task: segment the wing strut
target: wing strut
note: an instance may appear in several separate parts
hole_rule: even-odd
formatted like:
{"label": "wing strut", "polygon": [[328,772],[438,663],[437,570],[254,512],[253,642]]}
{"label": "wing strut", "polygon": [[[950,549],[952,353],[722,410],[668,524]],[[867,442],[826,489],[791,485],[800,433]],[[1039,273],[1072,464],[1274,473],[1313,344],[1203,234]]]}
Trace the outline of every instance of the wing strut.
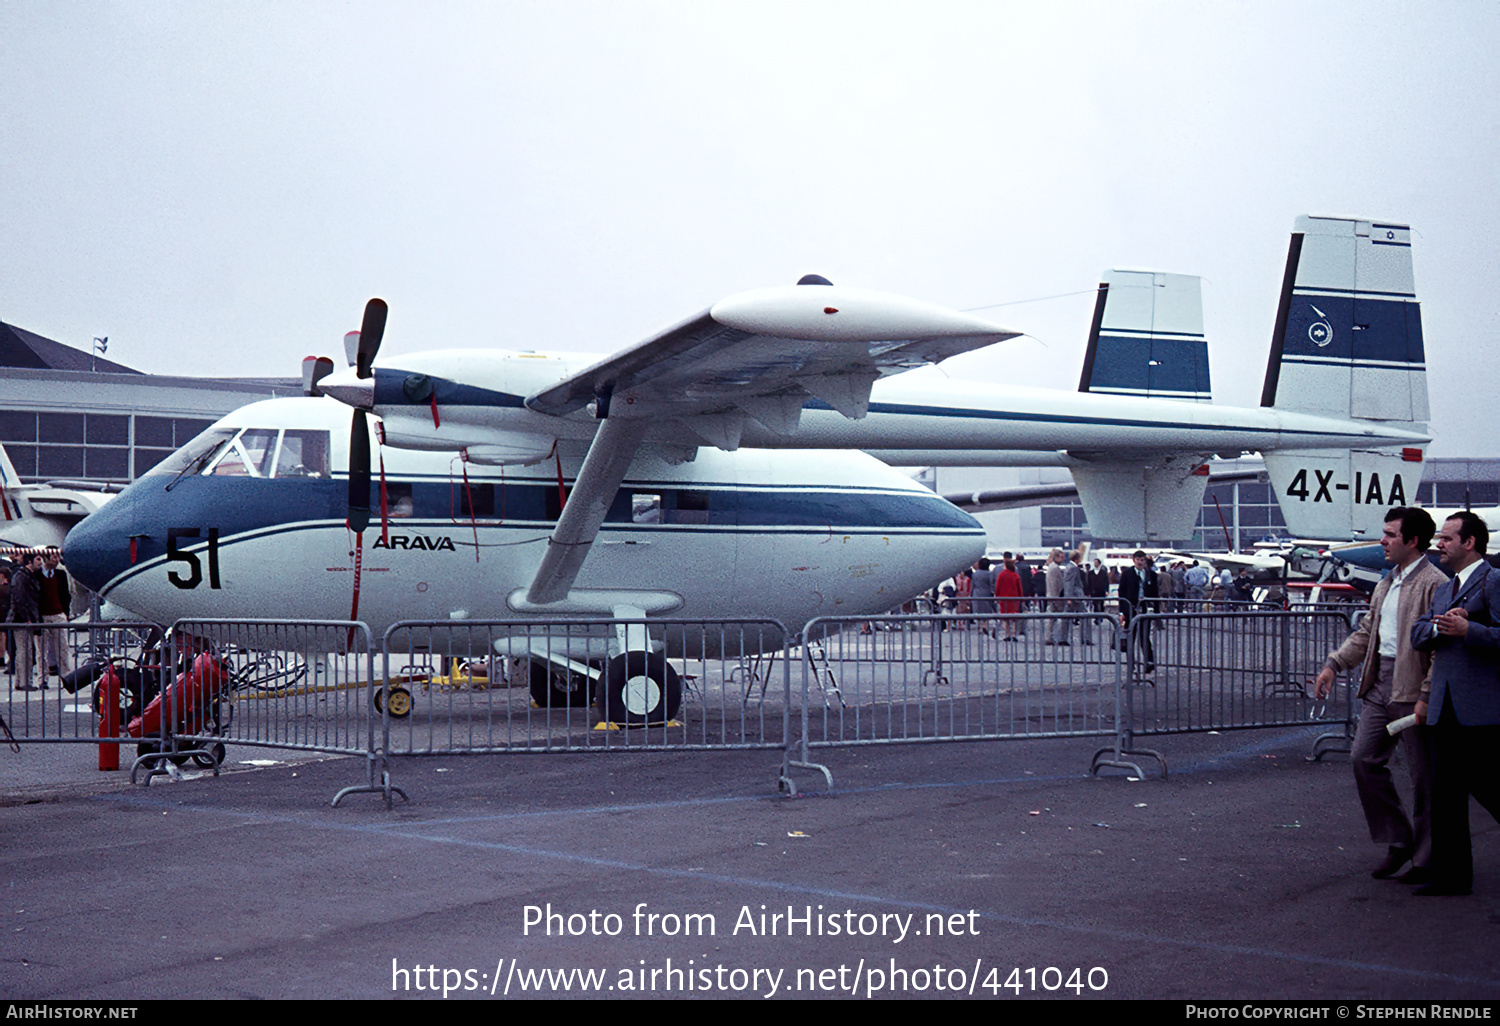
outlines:
{"label": "wing strut", "polygon": [[649,420],[606,416],[601,422],[556,526],[548,541],[547,550],[526,595],[527,602],[540,604],[558,601],[567,597],[645,432]]}

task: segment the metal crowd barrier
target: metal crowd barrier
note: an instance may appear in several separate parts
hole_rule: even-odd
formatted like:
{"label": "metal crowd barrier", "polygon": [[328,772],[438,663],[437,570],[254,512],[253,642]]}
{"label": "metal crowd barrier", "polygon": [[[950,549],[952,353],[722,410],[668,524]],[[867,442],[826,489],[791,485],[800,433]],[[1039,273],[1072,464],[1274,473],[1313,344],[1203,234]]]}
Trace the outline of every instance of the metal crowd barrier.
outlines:
{"label": "metal crowd barrier", "polygon": [[18,742],[120,744],[117,735],[104,735],[101,724],[102,704],[96,681],[111,664],[121,675],[138,673],[141,665],[150,661],[153,639],[161,639],[162,631],[148,622],[90,621],[53,624],[6,624],[0,631],[0,644],[6,648],[6,669],[0,678],[6,692],[0,710],[6,728],[0,734],[14,749]]}
{"label": "metal crowd barrier", "polygon": [[[381,679],[387,716],[382,723],[381,749],[391,755],[734,749],[787,749],[790,673],[785,656],[786,628],[775,620],[580,619],[565,621],[414,621],[395,624],[384,634]],[[623,638],[629,650],[648,653],[612,661]],[[780,786],[794,789],[783,764]]]}
{"label": "metal crowd barrier", "polygon": [[[1326,725],[1313,754],[1347,748],[1355,719],[1352,688],[1321,704],[1308,698],[1307,683],[1347,635],[1359,608],[1135,614],[1123,639],[1113,598],[1099,611],[1096,599],[1025,614],[951,614],[815,618],[795,637],[773,620],[422,621],[396,624],[375,646],[364,625],[348,621],[181,620],[166,633],[148,624],[84,623],[18,629],[44,664],[60,650],[75,669],[66,689],[22,690],[12,669],[2,712],[17,741],[99,743],[102,752],[137,745],[132,774],[152,777],[189,762],[217,772],[228,744],[361,755],[367,767],[366,783],[340,791],[406,796],[390,782],[390,755],[746,749],[781,750],[780,788],[795,791],[793,769],[832,772],[811,760],[812,748],[918,742],[1112,735],[1091,766],[1140,770],[1141,757],[1166,760],[1134,743],[1142,736],[1274,726]],[[32,633],[56,636],[51,655]]]}
{"label": "metal crowd barrier", "polygon": [[391,786],[383,752],[374,744],[380,713],[375,703],[374,654],[367,626],[353,621],[280,621],[237,619],[179,620],[170,630],[159,714],[145,723],[146,732],[132,775],[145,768],[148,779],[188,760],[217,772],[227,744],[364,756],[368,782],[340,790],[332,801],[336,806],[348,793],[379,792],[388,801],[401,790]]}
{"label": "metal crowd barrier", "polygon": [[1137,611],[1144,613],[1177,613],[1263,611],[1272,611],[1282,608],[1274,603],[1235,599],[1206,597],[1195,599],[1185,596],[1175,596],[1168,598],[1143,598],[1137,604]]}
{"label": "metal crowd barrier", "polygon": [[1314,758],[1348,744],[1354,721],[1352,690],[1345,686],[1327,700],[1314,700],[1309,686],[1330,653],[1346,639],[1351,626],[1346,612],[1328,610],[1215,613],[1143,613],[1130,619],[1126,671],[1121,680],[1121,713],[1115,745],[1096,753],[1094,771],[1106,766],[1128,766],[1140,772],[1135,760],[1144,755],[1158,761],[1166,773],[1165,759],[1156,751],[1134,747],[1134,739],[1141,736],[1279,726],[1319,725],[1337,728],[1314,741]]}
{"label": "metal crowd barrier", "polygon": [[831,771],[811,762],[811,748],[895,743],[1108,735],[1116,732],[1121,658],[1117,618],[1113,614],[1063,608],[1052,614],[933,615],[873,618],[825,617],[809,621],[793,654],[801,660],[800,721],[792,765],[816,768],[832,783]]}

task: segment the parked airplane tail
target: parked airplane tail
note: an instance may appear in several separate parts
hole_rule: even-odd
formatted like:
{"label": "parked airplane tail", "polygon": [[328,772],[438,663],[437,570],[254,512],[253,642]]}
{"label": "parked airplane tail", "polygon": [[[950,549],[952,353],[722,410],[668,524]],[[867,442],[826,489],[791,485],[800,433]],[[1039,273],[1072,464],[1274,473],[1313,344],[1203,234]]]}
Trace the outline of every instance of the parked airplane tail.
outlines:
{"label": "parked airplane tail", "polygon": [[20,479],[3,446],[0,446],[0,521],[9,521],[21,519],[21,510],[14,497],[15,491],[21,484]]}
{"label": "parked airplane tail", "polygon": [[1170,454],[1142,460],[1109,459],[1100,461],[1072,458],[1068,465],[1087,514],[1091,533],[1097,538],[1155,543],[1186,539],[1193,533],[1210,475],[1202,454]]}
{"label": "parked airplane tail", "polygon": [[[1423,433],[1429,413],[1420,311],[1415,292],[1408,226],[1350,219],[1299,217],[1294,228],[1261,404],[1283,410],[1401,426]],[[1288,528],[1296,536],[1330,538],[1378,538],[1386,509],[1413,501],[1422,475],[1423,447],[1359,450],[1285,450],[1264,452],[1267,468]]]}
{"label": "parked airplane tail", "polygon": [[1202,312],[1201,279],[1195,275],[1116,270],[1107,271],[1100,285],[1078,391],[1211,402],[1210,375]]}

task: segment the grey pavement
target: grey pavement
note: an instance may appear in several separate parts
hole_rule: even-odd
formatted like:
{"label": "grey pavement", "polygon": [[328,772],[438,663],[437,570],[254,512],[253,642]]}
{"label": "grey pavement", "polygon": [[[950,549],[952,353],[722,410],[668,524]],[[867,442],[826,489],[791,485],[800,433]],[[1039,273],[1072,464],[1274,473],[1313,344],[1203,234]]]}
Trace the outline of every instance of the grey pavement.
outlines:
{"label": "grey pavement", "polygon": [[72,772],[13,786],[18,759],[93,761],[93,748],[0,750],[8,800],[0,810],[0,995],[9,998],[410,998],[479,998],[636,996],[853,997],[875,996],[1021,998],[1500,998],[1500,828],[1475,809],[1476,895],[1466,898],[1416,898],[1401,884],[1368,877],[1384,850],[1369,842],[1346,760],[1304,761],[1313,731],[1284,729],[1153,739],[1172,764],[1167,780],[1086,776],[1095,741],[1078,739],[819,750],[837,778],[831,794],[808,773],[795,800],[774,794],[775,752],[407,758],[393,763],[393,778],[412,798],[390,810],[369,794],[329,807],[334,790],[362,779],[360,760],[330,759],[131,788],[121,775]]}

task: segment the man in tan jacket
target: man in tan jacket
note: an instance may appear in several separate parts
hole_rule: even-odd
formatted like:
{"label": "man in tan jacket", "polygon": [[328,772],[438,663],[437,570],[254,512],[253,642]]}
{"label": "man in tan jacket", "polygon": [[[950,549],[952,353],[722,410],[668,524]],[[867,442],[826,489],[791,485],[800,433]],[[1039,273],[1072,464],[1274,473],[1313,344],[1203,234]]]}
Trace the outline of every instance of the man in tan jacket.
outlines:
{"label": "man in tan jacket", "polygon": [[1428,698],[1431,654],[1416,650],[1411,643],[1412,626],[1428,609],[1434,592],[1448,577],[1424,558],[1436,528],[1431,516],[1420,508],[1396,507],[1387,514],[1381,541],[1387,560],[1396,566],[1373,591],[1369,610],[1358,629],[1330,657],[1315,681],[1317,697],[1327,695],[1337,674],[1361,665],[1358,693],[1363,703],[1351,757],[1356,783],[1373,840],[1388,844],[1387,858],[1371,872],[1376,879],[1393,878],[1409,861],[1413,867],[1400,878],[1402,883],[1421,884],[1431,879],[1431,759],[1425,725],[1409,727],[1400,736],[1413,781],[1412,819],[1408,819],[1388,766],[1399,740],[1387,734],[1387,724],[1413,713],[1417,701]]}

